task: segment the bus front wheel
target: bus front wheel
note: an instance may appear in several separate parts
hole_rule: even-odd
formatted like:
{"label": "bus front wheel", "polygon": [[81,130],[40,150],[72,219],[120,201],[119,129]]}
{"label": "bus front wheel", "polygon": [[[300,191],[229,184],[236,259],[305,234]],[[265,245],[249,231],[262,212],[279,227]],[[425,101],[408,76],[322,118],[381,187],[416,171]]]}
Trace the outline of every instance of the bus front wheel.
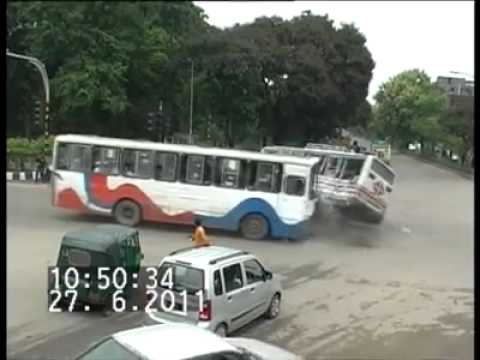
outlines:
{"label": "bus front wheel", "polygon": [[260,240],[265,238],[268,234],[269,230],[269,226],[267,220],[263,216],[255,214],[250,214],[252,215],[248,215],[242,219],[240,227],[242,235],[248,239],[256,240]]}
{"label": "bus front wheel", "polygon": [[114,211],[114,216],[117,222],[123,225],[130,226],[136,226],[141,220],[141,210],[138,204],[132,201],[128,200],[122,200],[115,206]]}

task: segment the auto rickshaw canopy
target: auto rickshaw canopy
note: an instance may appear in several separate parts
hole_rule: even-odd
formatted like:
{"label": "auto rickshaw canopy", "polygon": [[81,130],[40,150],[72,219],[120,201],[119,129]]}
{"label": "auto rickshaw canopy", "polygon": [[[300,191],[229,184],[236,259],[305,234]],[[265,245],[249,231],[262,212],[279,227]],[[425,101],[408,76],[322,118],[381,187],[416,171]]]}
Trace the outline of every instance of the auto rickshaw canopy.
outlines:
{"label": "auto rickshaw canopy", "polygon": [[138,231],[135,229],[119,225],[101,225],[90,228],[67,232],[63,237],[61,247],[72,247],[95,252],[105,253],[116,259],[120,258],[120,248],[121,242],[133,236],[138,235]]}

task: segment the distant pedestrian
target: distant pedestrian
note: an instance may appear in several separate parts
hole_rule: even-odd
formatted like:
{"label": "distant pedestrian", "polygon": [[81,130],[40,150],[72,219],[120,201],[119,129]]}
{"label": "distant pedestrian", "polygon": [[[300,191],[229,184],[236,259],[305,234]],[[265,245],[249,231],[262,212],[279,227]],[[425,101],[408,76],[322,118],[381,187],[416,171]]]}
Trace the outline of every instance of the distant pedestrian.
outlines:
{"label": "distant pedestrian", "polygon": [[192,238],[193,246],[198,247],[211,245],[211,244],[207,237],[206,232],[202,224],[200,219],[195,219],[195,223],[194,221],[195,227],[192,236]]}
{"label": "distant pedestrian", "polygon": [[44,170],[45,165],[43,157],[39,156],[36,160],[35,183],[43,180],[43,176]]}
{"label": "distant pedestrian", "polygon": [[356,153],[360,153],[361,150],[359,144],[358,146],[358,142],[355,140],[353,143],[352,150]]}

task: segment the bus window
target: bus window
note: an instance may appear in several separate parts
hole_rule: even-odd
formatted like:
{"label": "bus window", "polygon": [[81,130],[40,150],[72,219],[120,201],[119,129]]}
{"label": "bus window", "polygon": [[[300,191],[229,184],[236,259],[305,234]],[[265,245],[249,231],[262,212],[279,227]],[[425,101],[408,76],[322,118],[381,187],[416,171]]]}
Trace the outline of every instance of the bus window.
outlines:
{"label": "bus window", "polygon": [[173,153],[157,152],[155,162],[155,171],[154,176],[156,180],[165,181],[175,181],[177,171],[178,155]]}
{"label": "bus window", "polygon": [[331,157],[327,157],[325,161],[323,169],[321,173],[323,176],[334,178],[338,176],[340,172],[342,164],[342,158]]}
{"label": "bus window", "polygon": [[192,184],[203,184],[204,168],[204,156],[198,155],[188,155],[187,158],[186,175],[185,182]]}
{"label": "bus window", "polygon": [[130,177],[147,178],[151,178],[152,172],[152,152],[145,150],[140,150],[124,149],[122,153],[122,174]]}
{"label": "bus window", "polygon": [[212,157],[208,157],[201,155],[186,155],[186,171],[185,182],[190,184],[203,185],[211,185],[215,168],[214,160]]}
{"label": "bus window", "polygon": [[285,194],[289,195],[302,196],[305,194],[305,184],[306,182],[304,177],[289,175],[287,177],[285,181],[285,189],[284,187]]}
{"label": "bus window", "polygon": [[63,143],[59,143],[57,150],[57,155],[56,168],[60,170],[65,170],[83,172],[88,171],[89,167],[90,159],[90,147],[86,145],[74,144]]}
{"label": "bus window", "polygon": [[395,176],[395,174],[379,161],[375,159],[374,158],[371,167],[372,171],[374,171],[378,176],[382,177],[385,181],[391,185],[393,185]]}
{"label": "bus window", "polygon": [[220,186],[224,187],[233,188],[240,188],[240,177],[241,161],[236,159],[222,158],[220,161],[219,172],[220,170]]}
{"label": "bus window", "polygon": [[342,172],[341,177],[341,179],[348,180],[352,180],[360,176],[363,167],[364,161],[364,159],[346,159],[345,162]]}
{"label": "bus window", "polygon": [[269,192],[279,192],[281,183],[281,170],[279,164],[263,162],[258,162],[256,168],[255,175],[254,190],[258,191]]}
{"label": "bus window", "polygon": [[119,173],[119,156],[120,150],[118,149],[105,147],[95,146],[92,152],[92,169],[94,173],[111,174],[115,175]]}

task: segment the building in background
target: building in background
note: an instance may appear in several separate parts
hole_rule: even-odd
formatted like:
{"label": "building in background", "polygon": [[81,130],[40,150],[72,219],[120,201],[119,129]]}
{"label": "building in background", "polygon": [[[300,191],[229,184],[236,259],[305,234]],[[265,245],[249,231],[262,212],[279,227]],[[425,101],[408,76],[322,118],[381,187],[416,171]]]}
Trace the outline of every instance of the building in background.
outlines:
{"label": "building in background", "polygon": [[450,77],[438,76],[436,82],[437,85],[444,90],[447,95],[468,96],[474,96],[474,80],[468,80],[464,78],[454,77]]}

